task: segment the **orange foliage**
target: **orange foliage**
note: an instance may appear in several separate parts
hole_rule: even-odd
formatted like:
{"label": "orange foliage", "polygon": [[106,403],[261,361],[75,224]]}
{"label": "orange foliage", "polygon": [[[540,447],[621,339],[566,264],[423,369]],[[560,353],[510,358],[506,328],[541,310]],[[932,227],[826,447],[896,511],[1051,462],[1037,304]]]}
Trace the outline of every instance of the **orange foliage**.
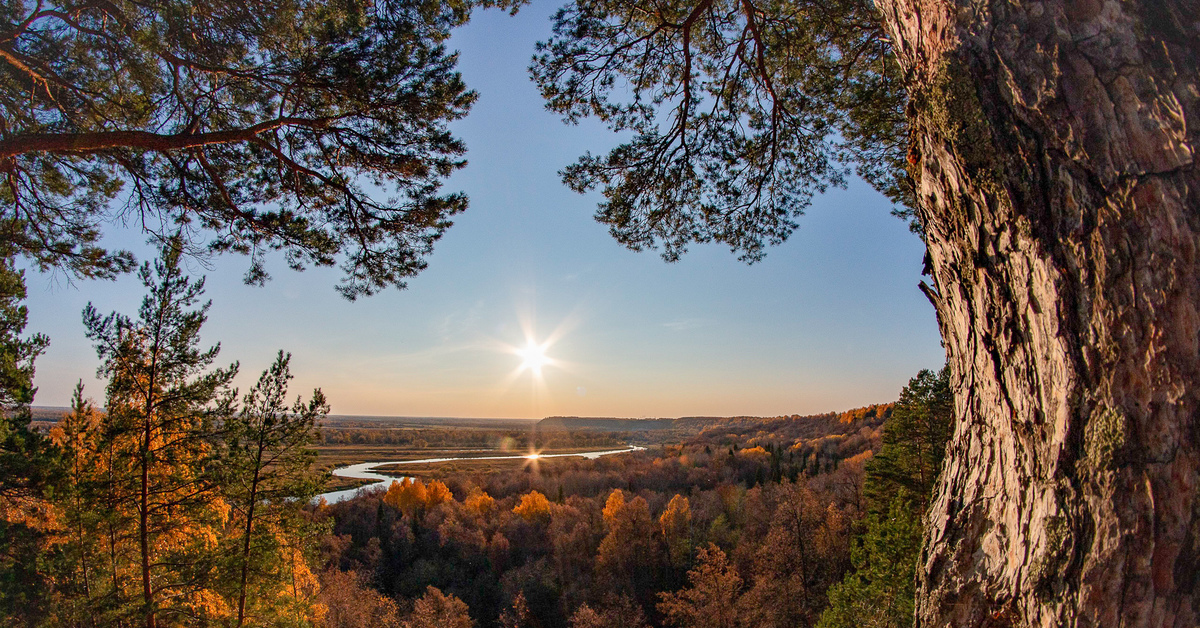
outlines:
{"label": "orange foliage", "polygon": [[692,516],[689,499],[677,493],[670,501],[666,509],[659,518],[660,528],[667,543],[669,554],[672,564],[678,565],[683,564],[689,556],[691,551],[690,534]]}
{"label": "orange foliage", "polygon": [[490,496],[486,491],[476,487],[471,492],[464,501],[464,506],[471,512],[477,515],[483,516],[492,512],[495,508],[495,499]]}
{"label": "orange foliage", "polygon": [[626,501],[624,493],[621,489],[614,489],[607,500],[603,513],[603,517],[606,524],[611,528],[618,520],[625,507]]}
{"label": "orange foliage", "polygon": [[440,504],[454,500],[451,492],[445,484],[438,480],[432,480],[426,487],[426,491],[425,502],[426,508],[431,509]]}
{"label": "orange foliage", "polygon": [[384,502],[406,514],[413,514],[418,509],[424,507],[427,501],[427,487],[418,479],[414,480],[406,477],[399,482],[393,481],[384,497]]}
{"label": "orange foliage", "polygon": [[756,446],[754,447],[740,450],[737,454],[749,458],[757,458],[761,459],[770,457],[770,453],[761,446]]}
{"label": "orange foliage", "polygon": [[541,493],[535,490],[521,496],[520,502],[513,510],[513,512],[527,521],[531,522],[536,521],[545,521],[549,519],[550,513],[550,501]]}

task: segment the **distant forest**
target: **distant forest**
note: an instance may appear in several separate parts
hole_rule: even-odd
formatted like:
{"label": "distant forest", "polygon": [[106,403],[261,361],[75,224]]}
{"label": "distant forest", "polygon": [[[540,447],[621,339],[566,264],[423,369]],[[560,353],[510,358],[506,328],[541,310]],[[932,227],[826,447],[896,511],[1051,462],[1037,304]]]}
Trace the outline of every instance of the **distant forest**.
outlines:
{"label": "distant forest", "polygon": [[[922,501],[895,479],[910,476],[895,463],[920,457],[910,441],[887,434],[897,406],[887,403],[841,413],[770,418],[708,419],[684,442],[596,460],[562,459],[531,464],[519,471],[458,476],[442,481],[395,482],[388,491],[366,491],[353,500],[319,507],[314,515],[333,524],[321,547],[323,602],[340,627],[466,625],[513,627],[672,626],[814,626],[828,609],[830,587],[844,592],[840,608],[857,613],[863,586],[846,578],[870,568],[862,541],[883,526],[903,529],[907,549],[887,586],[911,589]],[[906,608],[868,599],[876,614],[911,614],[911,594]],[[909,388],[945,379],[924,371]],[[910,401],[899,408],[902,418],[924,413]],[[829,613],[824,626],[856,625]],[[434,606],[439,609],[435,623],[421,623]]]}

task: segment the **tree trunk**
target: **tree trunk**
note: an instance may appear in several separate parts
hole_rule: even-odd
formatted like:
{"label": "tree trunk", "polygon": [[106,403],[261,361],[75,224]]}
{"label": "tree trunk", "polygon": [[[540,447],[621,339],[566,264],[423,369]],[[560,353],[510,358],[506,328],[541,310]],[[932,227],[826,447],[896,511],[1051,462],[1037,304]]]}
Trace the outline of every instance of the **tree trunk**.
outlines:
{"label": "tree trunk", "polygon": [[909,158],[917,185],[934,287],[925,289],[936,309],[956,391],[957,424],[931,508],[919,572],[917,626],[1196,626],[1200,621],[1200,416],[1200,173],[1192,154],[1200,133],[1200,0],[990,0],[877,0],[902,65],[909,74],[913,141]]}

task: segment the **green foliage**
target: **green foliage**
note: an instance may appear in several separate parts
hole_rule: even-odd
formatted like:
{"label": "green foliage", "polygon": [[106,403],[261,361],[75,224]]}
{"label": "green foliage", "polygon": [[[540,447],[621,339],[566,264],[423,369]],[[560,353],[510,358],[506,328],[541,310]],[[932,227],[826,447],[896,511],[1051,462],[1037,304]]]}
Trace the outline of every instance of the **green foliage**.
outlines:
{"label": "green foliage", "polygon": [[539,46],[531,71],[550,109],[571,123],[592,115],[615,131],[633,136],[604,156],[586,155],[562,172],[567,185],[580,192],[601,188],[605,197],[596,216],[622,244],[636,250],[662,245],[665,259],[676,260],[691,242],[721,242],[750,262],[762,258],[764,246],[784,241],[814,194],[843,183],[848,164],[899,205],[913,206],[912,184],[905,170],[907,125],[903,111],[906,96],[874,3],[864,0],[770,0],[661,1],[650,6],[631,0],[574,0],[555,15],[554,36]]}
{"label": "green foliage", "polygon": [[829,606],[818,621],[817,628],[906,628],[913,623],[916,560],[920,549],[922,533],[921,518],[906,499],[897,496],[890,504],[885,513],[870,513],[867,518],[865,531],[852,548],[851,559],[854,569],[843,581],[829,588]]}
{"label": "green foliage", "polygon": [[46,473],[50,468],[45,457],[48,452],[44,437],[31,429],[29,406],[37,390],[33,385],[34,361],[49,343],[47,336],[38,334],[25,338],[21,337],[27,322],[27,308],[22,303],[26,295],[23,271],[15,270],[13,258],[0,258],[0,496],[11,499],[40,491],[46,480]]}
{"label": "green foliage", "polygon": [[954,407],[948,366],[937,372],[923,370],[906,385],[883,428],[882,449],[867,465],[864,490],[868,511],[864,532],[855,541],[850,555],[854,570],[839,584],[829,588],[829,605],[818,624],[819,628],[847,628],[861,626],[899,628],[913,625],[916,564],[921,547],[923,516],[943,460],[947,442],[953,430]]}
{"label": "green foliage", "polygon": [[[149,628],[160,615],[208,615],[220,612],[209,604],[208,560],[224,522],[225,509],[213,482],[212,471],[217,456],[210,436],[214,417],[227,415],[232,398],[227,389],[238,367],[210,369],[220,346],[201,350],[199,334],[209,304],[196,305],[203,291],[203,280],[192,282],[179,268],[181,249],[176,240],[152,266],[144,263],[139,274],[147,290],[136,318],[114,313],[102,318],[90,304],[83,313],[88,337],[95,341],[101,363],[100,374],[108,378],[103,448],[112,452],[103,505],[123,537],[128,564],[114,567],[113,579],[139,583],[122,613],[141,615]],[[120,584],[112,594],[121,597]]]}
{"label": "green foliage", "polygon": [[112,205],[163,241],[180,229],[212,251],[235,251],[252,257],[246,280],[264,281],[263,252],[281,249],[292,267],[340,265],[345,274],[339,289],[349,299],[397,284],[422,269],[433,244],[467,203],[463,194],[438,194],[442,181],[463,164],[464,145],[450,134],[446,124],[465,115],[476,96],[465,87],[445,42],[453,28],[466,22],[473,6],[500,6],[515,10],[522,0],[332,0],[174,0],[90,2],[67,0],[34,3],[8,0],[0,4],[0,29],[5,33],[0,68],[0,221],[8,245],[43,267],[64,267],[81,276],[110,277],[133,267],[131,254],[101,248],[99,225]]}
{"label": "green foliage", "polygon": [[18,623],[20,617],[36,616],[45,601],[41,593],[46,585],[39,574],[42,547],[46,541],[44,528],[39,522],[36,501],[52,488],[60,468],[58,459],[46,438],[31,428],[29,406],[37,389],[33,387],[34,361],[47,345],[49,339],[39,334],[22,338],[27,319],[27,309],[22,303],[26,294],[23,272],[16,270],[11,257],[0,259],[0,540],[0,622]]}
{"label": "green foliage", "polygon": [[949,380],[949,368],[944,366],[940,371],[921,370],[904,388],[890,418],[884,425],[882,449],[868,464],[865,491],[874,508],[883,510],[888,508],[894,496],[901,495],[913,502],[915,509],[923,512],[941,467],[947,443],[953,431],[954,402]]}
{"label": "green foliage", "polygon": [[328,414],[329,406],[318,388],[306,404],[300,397],[288,405],[289,356],[280,351],[275,361],[245,395],[237,412],[225,419],[221,427],[224,449],[221,453],[218,480],[224,499],[231,509],[230,526],[238,532],[227,537],[231,546],[221,554],[237,558],[231,561],[228,584],[232,585],[229,598],[236,601],[236,626],[243,626],[250,616],[256,624],[283,625],[296,616],[305,617],[304,609],[288,608],[304,602],[291,598],[283,588],[295,579],[297,569],[307,572],[304,542],[312,540],[312,526],[303,516],[302,509],[319,492],[323,478],[312,468],[317,453],[309,447],[315,436],[316,421]]}

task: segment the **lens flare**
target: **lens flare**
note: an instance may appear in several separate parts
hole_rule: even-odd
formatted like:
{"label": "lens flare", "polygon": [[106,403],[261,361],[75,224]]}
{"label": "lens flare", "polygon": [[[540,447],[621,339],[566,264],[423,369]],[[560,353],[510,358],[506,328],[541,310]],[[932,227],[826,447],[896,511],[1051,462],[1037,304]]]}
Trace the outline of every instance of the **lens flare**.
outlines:
{"label": "lens flare", "polygon": [[524,348],[519,348],[513,351],[522,361],[519,368],[522,371],[528,370],[537,376],[541,375],[543,366],[553,365],[553,360],[547,356],[545,352],[548,347],[545,345],[538,345],[530,341]]}

